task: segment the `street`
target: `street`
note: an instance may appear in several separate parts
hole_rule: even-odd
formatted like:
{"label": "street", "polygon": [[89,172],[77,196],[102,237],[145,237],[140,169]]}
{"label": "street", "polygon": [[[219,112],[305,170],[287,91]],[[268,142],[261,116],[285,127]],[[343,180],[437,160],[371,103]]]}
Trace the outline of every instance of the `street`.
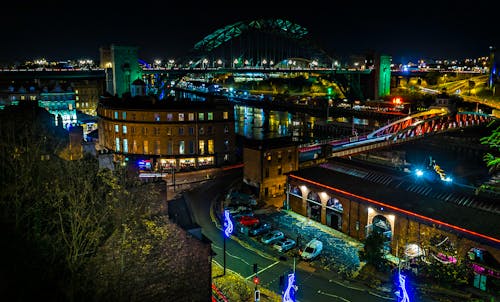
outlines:
{"label": "street", "polygon": [[[344,284],[341,280],[334,280],[332,273],[313,268],[305,262],[296,259],[296,282],[298,289],[296,296],[297,301],[305,302],[310,301],[353,301],[369,301],[378,302],[395,300],[383,297],[371,292],[364,288]],[[223,240],[223,232],[216,224],[210,210],[213,202],[220,201],[223,195],[234,181],[241,178],[241,170],[228,172],[224,175],[218,175],[215,180],[203,182],[197,187],[184,193],[184,197],[191,207],[195,221],[202,227],[203,234],[212,241],[212,247],[216,254],[214,260],[222,266],[224,261]],[[234,235],[226,240],[226,269],[234,272],[247,279],[251,279],[254,275],[253,270],[253,264],[258,263],[258,275],[260,279],[260,285],[280,294],[279,283],[279,276],[293,271],[294,259],[280,260],[255,248],[249,248],[234,240]]]}

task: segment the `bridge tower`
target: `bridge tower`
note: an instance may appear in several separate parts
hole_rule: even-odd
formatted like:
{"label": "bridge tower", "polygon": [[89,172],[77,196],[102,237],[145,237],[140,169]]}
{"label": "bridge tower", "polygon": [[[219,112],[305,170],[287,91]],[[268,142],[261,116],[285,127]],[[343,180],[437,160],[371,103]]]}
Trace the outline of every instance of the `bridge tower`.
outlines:
{"label": "bridge tower", "polygon": [[382,98],[390,94],[391,72],[391,56],[385,55],[380,55],[375,57],[375,68],[374,73],[375,79],[375,97]]}
{"label": "bridge tower", "polygon": [[102,68],[106,68],[106,90],[113,95],[120,97],[125,93],[130,93],[132,82],[138,79],[142,79],[142,70],[138,62],[138,47],[130,46],[121,46],[113,44],[108,48],[106,47],[100,47],[101,64],[100,62]]}

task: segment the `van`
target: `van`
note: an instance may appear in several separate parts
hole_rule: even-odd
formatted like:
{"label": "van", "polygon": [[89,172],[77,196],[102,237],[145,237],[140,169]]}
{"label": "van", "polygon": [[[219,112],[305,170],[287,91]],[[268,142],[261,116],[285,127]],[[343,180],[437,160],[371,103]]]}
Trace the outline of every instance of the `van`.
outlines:
{"label": "van", "polygon": [[323,243],[320,241],[316,239],[312,239],[312,240],[308,242],[304,249],[300,254],[302,259],[307,260],[311,260],[317,257],[321,252],[323,248]]}

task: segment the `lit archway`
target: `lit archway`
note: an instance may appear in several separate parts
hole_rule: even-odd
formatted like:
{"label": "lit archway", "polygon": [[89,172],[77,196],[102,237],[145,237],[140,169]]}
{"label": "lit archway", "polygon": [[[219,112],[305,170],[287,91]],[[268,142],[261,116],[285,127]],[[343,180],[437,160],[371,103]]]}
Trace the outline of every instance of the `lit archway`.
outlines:
{"label": "lit archway", "polygon": [[327,201],[326,210],[326,224],[331,227],[335,229],[340,230],[342,229],[342,221],[343,207],[339,200],[336,198],[331,198]]}
{"label": "lit archway", "polygon": [[321,208],[322,208],[321,204],[321,200],[317,192],[310,191],[307,197],[307,216],[313,220],[321,222]]}

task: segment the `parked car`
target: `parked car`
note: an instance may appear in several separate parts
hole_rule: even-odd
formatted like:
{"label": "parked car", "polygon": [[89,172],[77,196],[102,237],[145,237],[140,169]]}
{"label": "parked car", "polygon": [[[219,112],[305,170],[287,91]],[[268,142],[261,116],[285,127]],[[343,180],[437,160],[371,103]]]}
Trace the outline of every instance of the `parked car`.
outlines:
{"label": "parked car", "polygon": [[232,215],[233,219],[238,220],[239,217],[246,216],[254,216],[254,214],[252,210],[250,209],[246,209],[239,211]]}
{"label": "parked car", "polygon": [[228,210],[231,215],[234,216],[234,215],[239,213],[243,211],[251,211],[251,208],[246,206],[236,205],[230,205],[226,207],[225,206],[225,210]]}
{"label": "parked car", "polygon": [[307,260],[311,260],[317,257],[321,252],[323,248],[323,244],[320,240],[314,239],[312,239],[312,240],[308,242],[301,254],[302,259]]}
{"label": "parked car", "polygon": [[254,226],[260,223],[260,222],[259,218],[252,216],[242,216],[237,218],[237,222],[242,225],[250,227]]}
{"label": "parked car", "polygon": [[288,238],[285,237],[276,241],[273,245],[273,248],[277,249],[280,252],[284,253],[288,251],[296,246],[296,243],[294,239]]}
{"label": "parked car", "polygon": [[285,237],[283,232],[278,230],[273,230],[268,233],[262,236],[261,241],[262,243],[267,244],[271,244],[278,240],[283,238]]}
{"label": "parked car", "polygon": [[268,223],[261,223],[257,225],[249,230],[248,234],[250,235],[248,236],[256,236],[267,233],[268,232],[271,230],[271,225]]}

